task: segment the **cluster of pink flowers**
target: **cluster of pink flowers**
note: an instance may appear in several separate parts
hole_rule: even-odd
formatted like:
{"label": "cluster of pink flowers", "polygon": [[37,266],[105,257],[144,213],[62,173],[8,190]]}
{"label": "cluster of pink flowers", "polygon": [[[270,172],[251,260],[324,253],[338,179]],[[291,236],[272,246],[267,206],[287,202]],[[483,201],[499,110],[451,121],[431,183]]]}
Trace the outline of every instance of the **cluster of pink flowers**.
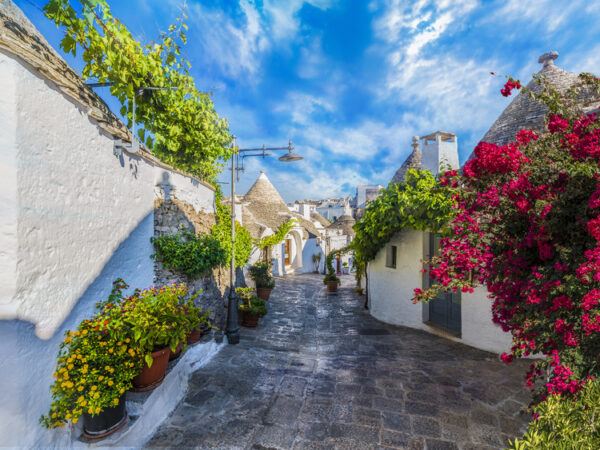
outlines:
{"label": "cluster of pink flowers", "polygon": [[503,89],[500,91],[503,96],[506,97],[510,96],[512,94],[512,90],[516,88],[517,89],[521,89],[522,86],[518,80],[509,79],[505,84]]}
{"label": "cluster of pink flowers", "polygon": [[[514,143],[502,146],[482,142],[475,147],[474,156],[464,167],[463,174],[447,173],[441,177],[441,183],[456,188],[458,212],[450,226],[452,234],[440,241],[440,255],[431,259],[429,267],[430,276],[446,290],[470,292],[477,283],[485,284],[492,300],[493,321],[512,334],[513,344],[510,353],[503,353],[500,358],[506,363],[533,353],[546,355],[546,361],[534,364],[527,374],[527,386],[533,386],[536,379],[549,372],[541,399],[547,395],[578,392],[596,369],[591,358],[573,357],[576,353],[597,355],[600,350],[600,214],[600,170],[590,174],[590,162],[600,166],[600,124],[593,114],[569,120],[559,115],[551,115],[548,124],[549,134],[539,135],[526,129],[519,132]],[[512,89],[522,86],[510,79],[502,93],[509,96]],[[427,291],[415,290],[415,300],[429,300]],[[588,164],[581,170],[572,170],[578,164]]]}

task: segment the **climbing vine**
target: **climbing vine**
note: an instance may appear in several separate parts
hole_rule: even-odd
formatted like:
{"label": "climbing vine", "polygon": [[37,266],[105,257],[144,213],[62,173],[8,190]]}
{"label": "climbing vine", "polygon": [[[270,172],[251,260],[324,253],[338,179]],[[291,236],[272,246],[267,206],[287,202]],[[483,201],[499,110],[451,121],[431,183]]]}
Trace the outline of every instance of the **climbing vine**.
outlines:
{"label": "climbing vine", "polygon": [[[155,41],[144,45],[134,39],[130,31],[116,18],[112,16],[108,3],[104,0],[80,0],[81,10],[78,14],[68,0],[49,0],[44,9],[45,15],[66,31],[60,46],[64,51],[76,55],[78,49],[82,50],[82,58],[85,64],[82,70],[83,78],[110,84],[110,92],[121,104],[120,114],[127,119],[130,128],[133,120],[133,99],[135,95],[135,122],[144,125],[138,132],[138,136],[148,149],[164,162],[213,182],[223,166],[219,161],[229,159],[231,138],[226,120],[219,117],[208,94],[198,90],[189,71],[191,65],[181,54],[181,48],[186,42],[184,15]],[[162,89],[141,90],[149,87]]]}
{"label": "climbing vine", "polygon": [[441,184],[429,171],[422,171],[411,169],[407,172],[405,183],[393,184],[382,190],[379,196],[367,206],[363,216],[354,226],[356,235],[352,243],[357,263],[363,265],[375,258],[378,252],[395,234],[404,229],[439,231],[446,226],[454,215],[455,205],[450,187]]}
{"label": "climbing vine", "polygon": [[[222,192],[218,189],[215,196],[216,210],[216,223],[212,228],[210,234],[217,240],[218,240],[226,255],[226,261],[230,261],[232,248],[231,241],[231,207],[222,203]],[[236,221],[235,227],[235,261],[236,267],[241,267],[245,266],[252,250],[253,240],[248,230]]]}
{"label": "climbing vine", "polygon": [[292,218],[288,222],[284,223],[280,226],[275,234],[267,236],[262,239],[254,241],[254,244],[261,250],[268,247],[278,244],[283,241],[286,235],[295,227],[297,223],[296,219]]}

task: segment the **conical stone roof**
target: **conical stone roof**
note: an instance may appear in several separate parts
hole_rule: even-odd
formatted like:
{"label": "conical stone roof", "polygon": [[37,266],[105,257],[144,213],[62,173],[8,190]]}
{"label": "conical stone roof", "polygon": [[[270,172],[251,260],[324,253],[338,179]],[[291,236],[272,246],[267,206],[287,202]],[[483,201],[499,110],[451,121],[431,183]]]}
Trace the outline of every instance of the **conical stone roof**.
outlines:
{"label": "conical stone roof", "polygon": [[355,221],[353,217],[347,214],[345,214],[340,217],[333,223],[326,228],[336,230],[341,230],[343,235],[355,236],[355,232],[353,228]]}
{"label": "conical stone roof", "polygon": [[[544,130],[545,122],[545,117],[548,111],[547,107],[538,101],[530,98],[526,93],[520,92],[502,113],[483,137],[481,141],[501,145],[505,145],[514,140],[517,133],[520,129],[529,129],[539,132]],[[558,52],[549,52],[540,56],[538,62],[543,64],[541,69],[525,87],[536,93],[541,92],[542,86],[536,81],[543,76],[558,92],[564,92],[578,81],[578,76],[555,66],[553,61],[558,57]],[[585,98],[583,103],[593,103],[599,99]]]}
{"label": "conical stone roof", "polygon": [[401,183],[405,181],[406,174],[409,169],[422,169],[422,154],[419,148],[419,138],[416,136],[414,136],[412,145],[413,149],[412,153],[408,157],[394,175],[390,183],[391,184]]}
{"label": "conical stone roof", "polygon": [[308,238],[308,231],[316,235],[320,235],[314,224],[304,219],[299,215],[291,213],[280,194],[272,184],[264,172],[262,170],[260,176],[248,191],[243,200],[244,219],[244,224],[248,229],[254,238],[260,238],[265,229],[270,228],[274,233],[284,223],[288,222],[292,218],[296,218],[299,224],[304,230],[304,237]]}

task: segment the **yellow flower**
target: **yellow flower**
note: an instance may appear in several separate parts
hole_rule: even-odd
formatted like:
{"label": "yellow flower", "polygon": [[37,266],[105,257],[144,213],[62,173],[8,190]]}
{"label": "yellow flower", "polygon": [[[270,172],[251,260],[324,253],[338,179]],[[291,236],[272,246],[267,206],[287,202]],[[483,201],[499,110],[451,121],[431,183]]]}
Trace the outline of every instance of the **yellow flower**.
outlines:
{"label": "yellow flower", "polygon": [[113,399],[113,403],[116,405],[120,404],[119,403],[119,399],[118,398],[114,398],[116,399]]}
{"label": "yellow flower", "polygon": [[67,366],[68,370],[69,370],[73,369],[74,365],[72,364],[70,364]]}
{"label": "yellow flower", "polygon": [[75,418],[71,421],[75,424],[78,422],[78,418]]}
{"label": "yellow flower", "polygon": [[64,341],[65,344],[68,344],[71,340],[70,336],[69,338],[68,336]]}
{"label": "yellow flower", "polygon": [[125,341],[127,343],[129,343],[130,342],[130,338],[126,338]]}
{"label": "yellow flower", "polygon": [[84,399],[83,395],[82,397],[81,395],[77,400],[78,403],[81,403]]}
{"label": "yellow flower", "polygon": [[115,383],[111,380],[109,380],[107,384],[109,385],[107,386],[111,386]]}
{"label": "yellow flower", "polygon": [[75,334],[75,336],[80,336],[80,331],[76,331]]}
{"label": "yellow flower", "polygon": [[88,330],[83,330],[82,333],[82,335],[86,335],[88,332]]}
{"label": "yellow flower", "polygon": [[91,388],[92,392],[93,391],[97,390],[97,386],[95,385],[94,384]]}
{"label": "yellow flower", "polygon": [[69,336],[73,336],[75,333],[72,331],[70,331],[69,334]]}
{"label": "yellow flower", "polygon": [[54,418],[52,419],[56,418],[57,414],[55,413],[54,412],[51,416],[51,418]]}
{"label": "yellow flower", "polygon": [[65,416],[65,420],[66,418],[67,420],[71,418],[71,414],[67,413]]}
{"label": "yellow flower", "polygon": [[100,394],[97,392],[95,392],[93,398],[95,399],[99,398]]}
{"label": "yellow flower", "polygon": [[97,407],[95,411],[96,414],[100,413],[101,408],[99,407]]}
{"label": "yellow flower", "polygon": [[80,385],[77,389],[78,391],[82,391],[84,388],[84,387]]}
{"label": "yellow flower", "polygon": [[82,407],[85,407],[87,405],[87,401],[84,400],[81,404]]}
{"label": "yellow flower", "polygon": [[81,360],[82,359],[82,355],[80,354],[79,354],[76,356],[78,357],[76,358]]}
{"label": "yellow flower", "polygon": [[102,376],[99,376],[98,380],[99,378],[99,381],[102,381],[104,378],[104,376],[100,375]]}
{"label": "yellow flower", "polygon": [[123,388],[122,387],[119,391],[120,394],[124,393],[125,389]]}
{"label": "yellow flower", "polygon": [[114,348],[110,348],[109,351],[110,354],[112,354],[114,350],[112,349]]}
{"label": "yellow flower", "polygon": [[110,365],[109,367],[108,365],[104,367],[104,370],[109,371],[110,369]]}
{"label": "yellow flower", "polygon": [[67,382],[66,383],[66,384],[68,388],[72,388],[74,386],[73,382],[69,381]]}

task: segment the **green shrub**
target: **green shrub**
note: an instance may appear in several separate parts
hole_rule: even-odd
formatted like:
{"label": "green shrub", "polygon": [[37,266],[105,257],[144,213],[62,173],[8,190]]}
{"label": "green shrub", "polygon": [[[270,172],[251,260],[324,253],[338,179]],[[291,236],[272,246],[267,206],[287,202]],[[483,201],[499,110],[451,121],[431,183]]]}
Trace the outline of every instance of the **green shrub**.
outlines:
{"label": "green shrub", "polygon": [[254,295],[252,288],[236,288],[236,292],[240,295],[242,301],[238,308],[239,311],[246,312],[253,314],[257,314],[260,318],[267,314],[266,302],[262,299]]}
{"label": "green shrub", "polygon": [[334,274],[336,273],[331,273],[326,274],[323,280],[323,284],[327,284],[327,282],[333,281],[340,282],[340,279]]}
{"label": "green shrub", "polygon": [[587,382],[583,390],[574,398],[565,394],[557,395],[551,395],[543,402],[537,405],[534,409],[537,419],[531,422],[527,432],[522,439],[516,439],[509,448],[513,450],[530,449],[554,449],[558,450],[577,449],[600,449],[600,383],[596,380]]}
{"label": "green shrub", "polygon": [[251,278],[254,282],[257,288],[273,289],[275,285],[274,279],[271,275],[271,270],[270,263],[264,261],[260,261],[249,267],[249,274]]}
{"label": "green shrub", "polygon": [[227,264],[227,253],[220,241],[214,235],[196,235],[190,230],[185,228],[177,234],[160,236],[155,238],[151,238],[155,251],[152,257],[162,262],[165,267],[184,272],[189,279],[196,279],[201,276],[209,274],[212,269]]}

